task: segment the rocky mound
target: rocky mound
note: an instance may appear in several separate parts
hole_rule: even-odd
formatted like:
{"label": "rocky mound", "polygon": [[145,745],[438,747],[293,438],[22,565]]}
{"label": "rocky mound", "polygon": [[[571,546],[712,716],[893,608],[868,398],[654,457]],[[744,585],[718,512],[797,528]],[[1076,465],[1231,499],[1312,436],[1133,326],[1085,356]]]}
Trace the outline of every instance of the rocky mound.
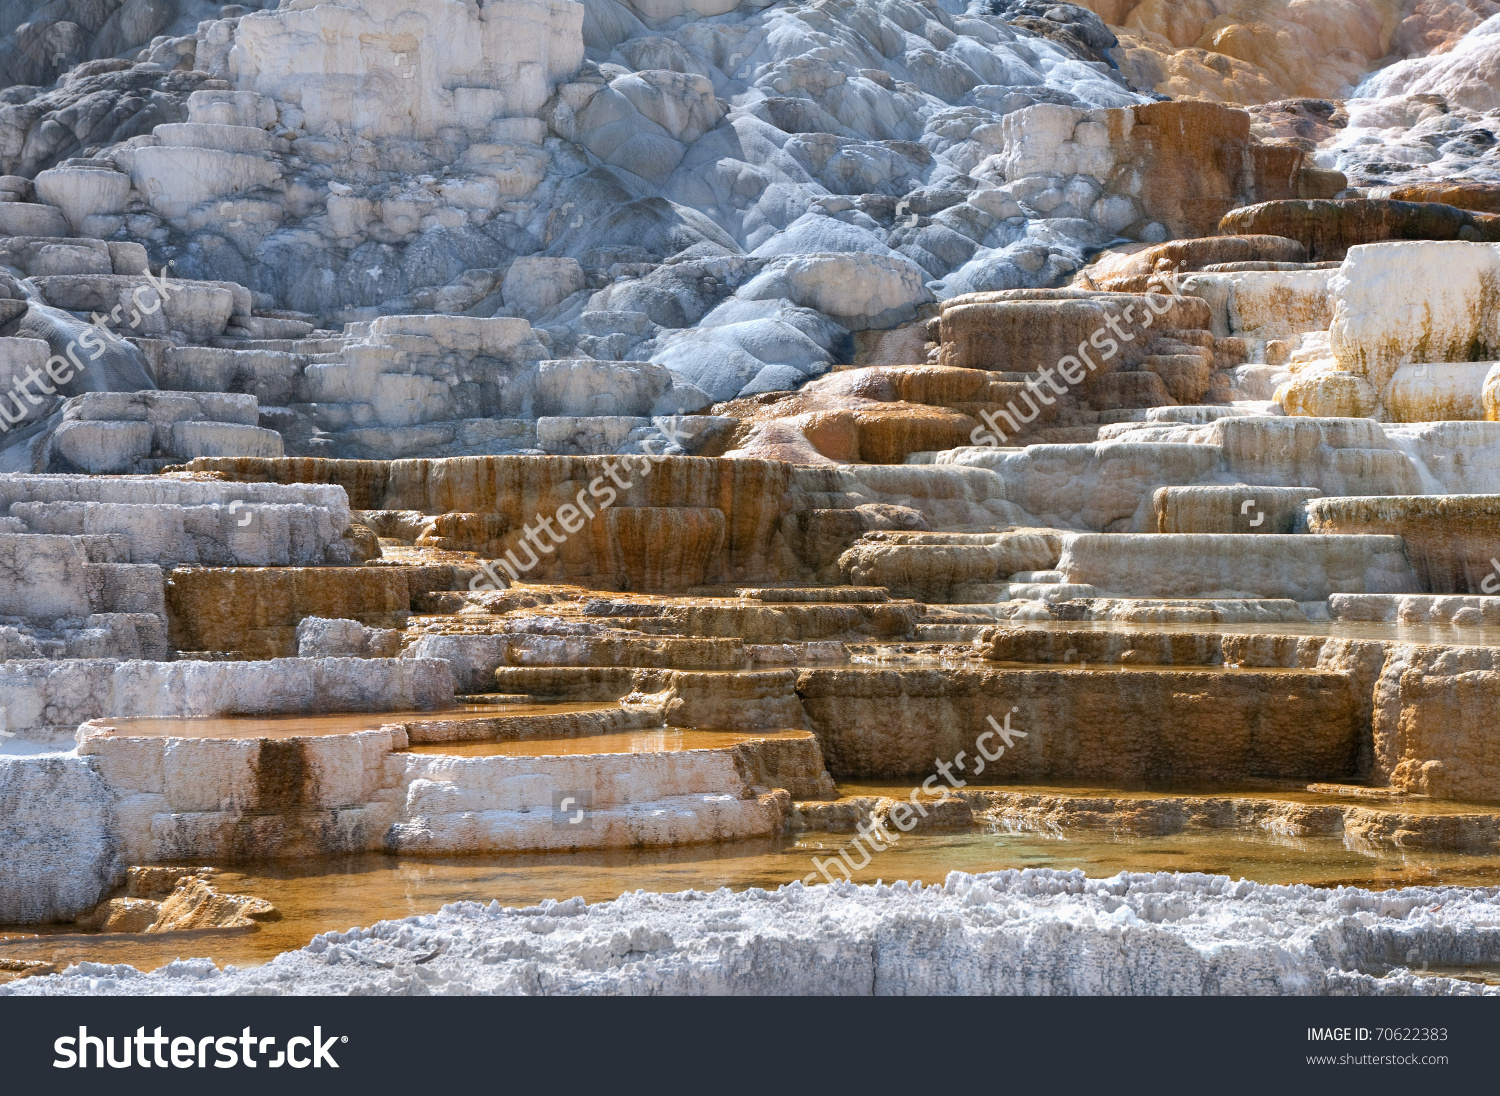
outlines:
{"label": "rocky mound", "polygon": [[262,968],[220,970],[209,960],[178,961],[146,975],[130,967],[84,963],[51,977],[32,977],[0,988],[6,995],[471,994],[1109,994],[1427,995],[1495,992],[1450,978],[1416,978],[1405,968],[1412,953],[1442,967],[1489,958],[1494,949],[1494,891],[1453,888],[1412,888],[1382,892],[1263,885],[1204,875],[1123,874],[1107,880],[1043,869],[976,875],[952,872],[943,884],[785,886],[774,892],[633,894],[589,907],[580,898],[521,909],[461,902],[433,915],[318,936],[302,951],[283,954]]}

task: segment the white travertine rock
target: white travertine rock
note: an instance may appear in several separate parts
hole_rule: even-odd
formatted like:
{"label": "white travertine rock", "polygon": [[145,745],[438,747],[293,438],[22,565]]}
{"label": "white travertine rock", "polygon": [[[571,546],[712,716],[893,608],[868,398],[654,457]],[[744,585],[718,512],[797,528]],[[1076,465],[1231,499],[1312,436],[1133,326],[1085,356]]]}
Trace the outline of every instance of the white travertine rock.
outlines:
{"label": "white travertine rock", "polygon": [[[323,565],[329,546],[337,544],[350,523],[347,496],[340,486],[199,481],[140,476],[0,475],[0,509],[33,533],[52,536],[19,536],[15,550],[30,556],[53,544],[58,566],[66,566],[79,550],[77,541],[56,539],[83,536],[103,538],[119,545],[114,564],[159,565],[193,562],[222,565]],[[160,605],[160,575],[155,578],[156,594],[144,601],[127,586],[141,576],[132,573],[101,577],[100,597],[116,602],[94,610],[115,612],[156,611]],[[63,598],[53,616],[88,616],[89,584],[79,578],[70,594],[66,581],[48,579],[34,591],[17,591],[17,598]],[[141,429],[148,441],[154,430],[169,429],[174,423],[141,420],[115,423],[78,420],[78,426],[123,425]],[[105,393],[109,399],[138,398]]]}
{"label": "white travertine rock", "polygon": [[34,283],[49,304],[75,312],[100,313],[134,335],[152,336],[175,331],[195,341],[206,341],[222,334],[230,318],[240,311],[249,312],[250,291],[227,283],[109,274],[37,276]]}
{"label": "white travertine rock", "polygon": [[473,144],[459,158],[458,165],[480,189],[475,195],[458,190],[462,184],[456,181],[443,191],[456,205],[489,210],[496,204],[490,193],[502,197],[522,197],[534,190],[545,177],[550,158],[545,151],[523,145],[508,144]]}
{"label": "white travertine rock", "polygon": [[1390,444],[1406,455],[1421,477],[1420,484],[1409,493],[1442,494],[1484,494],[1493,492],[1500,479],[1500,422],[1467,420],[1443,420],[1405,424],[1393,423],[1384,426],[1383,431]]}
{"label": "white travertine rock", "polygon": [[87,218],[123,214],[132,183],[130,177],[105,165],[89,168],[61,167],[42,172],[35,179],[36,194],[41,200],[59,209],[67,219],[75,235],[86,236],[95,234],[86,231]]}
{"label": "white travertine rock", "polygon": [[87,556],[82,543],[70,537],[26,534],[0,533],[0,614],[39,619],[88,617],[91,612],[86,574]]}
{"label": "white travertine rock", "polygon": [[1008,499],[1005,481],[987,469],[975,467],[855,464],[833,469],[805,469],[798,472],[799,485],[810,491],[842,494],[844,504],[853,507],[874,504],[911,509],[923,514],[933,528],[990,533],[998,526],[1027,523],[1025,512]]}
{"label": "white travertine rock", "polygon": [[535,412],[540,416],[647,416],[656,401],[673,381],[666,367],[648,362],[606,362],[589,359],[542,361],[538,366]]}
{"label": "white travertine rock", "polygon": [[178,421],[171,425],[171,452],[186,461],[202,457],[232,457],[279,458],[285,454],[282,436],[275,431],[248,425],[206,421]]}
{"label": "white travertine rock", "polygon": [[578,142],[601,159],[649,180],[663,182],[682,161],[688,147],[717,126],[724,117],[723,105],[715,96],[713,83],[703,75],[662,70],[647,70],[620,76],[596,94],[576,113],[574,131]]}
{"label": "white travertine rock", "polygon": [[586,416],[543,416],[536,420],[536,444],[539,449],[551,455],[605,455],[619,452],[634,432],[652,426],[649,418],[637,416],[590,415]]}
{"label": "white travertine rock", "polygon": [[[317,405],[330,427],[340,429],[352,426],[409,426],[424,422],[457,418],[451,386],[437,377],[397,371],[405,366],[404,355],[390,347],[371,344],[355,344],[345,349],[343,362],[308,366],[303,377],[303,390],[309,403]],[[347,421],[334,414],[338,405],[346,405]]]}
{"label": "white travertine rock", "polygon": [[[593,848],[626,845],[686,844],[774,833],[780,822],[781,802],[770,796],[744,798],[744,782],[729,751],[695,750],[612,755],[604,765],[592,757],[409,757],[403,779],[406,791],[402,822],[393,827],[389,844],[402,851],[431,853],[475,849],[495,852],[553,848]],[[555,788],[577,789],[590,797],[589,827],[576,832],[551,825],[552,795]]]}
{"label": "white travertine rock", "polygon": [[[732,11],[739,5],[730,0],[623,0],[626,5],[649,23],[663,23],[682,16],[715,17]],[[766,6],[767,0],[756,0],[753,6]]]}
{"label": "white travertine rock", "polygon": [[446,660],[450,665],[454,680],[455,692],[465,694],[482,692],[493,686],[495,670],[505,664],[510,637],[505,635],[480,634],[458,635],[425,634],[419,637],[406,651],[406,657]]}
{"label": "white travertine rock", "polygon": [[[43,381],[47,380],[44,370],[50,351],[45,341],[33,338],[8,338],[0,338],[0,391],[8,401],[10,394],[22,380],[34,371]],[[41,388],[31,387],[30,391],[39,397],[42,393]],[[14,406],[6,405],[7,419]],[[16,401],[24,409],[27,404]],[[35,379],[30,384],[35,385]]]}
{"label": "white travertine rock", "polygon": [[196,208],[210,202],[278,184],[282,174],[275,162],[265,157],[216,149],[173,146],[149,146],[136,149],[131,162],[131,181],[155,211],[168,218],[184,218]]}
{"label": "white travertine rock", "polygon": [[1452,626],[1500,626],[1500,597],[1477,595],[1438,595],[1424,594],[1402,595],[1356,594],[1336,594],[1329,598],[1328,609],[1330,620]]}
{"label": "white travertine rock", "polygon": [[1334,593],[1421,593],[1422,583],[1407,561],[1401,536],[1284,534],[1245,536],[1230,534],[1077,534],[1064,536],[1062,556],[1057,565],[1069,582],[1089,584],[1119,596],[1154,597],[1251,596],[1321,602]]}
{"label": "white travertine rock", "polygon": [[553,258],[541,256],[529,256],[516,259],[507,271],[501,290],[507,306],[533,316],[546,312],[573,294],[585,288],[586,282],[585,274],[576,260],[569,258]]}
{"label": "white travertine rock", "polygon": [[[1493,922],[1494,895],[1489,888],[1427,886],[1376,890],[1273,885],[1202,874],[1122,873],[1106,879],[1043,868],[971,874],[954,870],[940,883],[788,885],[772,890],[624,894],[613,902],[588,904],[581,897],[520,908],[454,902],[439,912],[324,936],[261,967],[219,967],[209,959],[170,964],[148,974],[122,964],[21,979],[0,988],[0,994],[132,996],[298,994],[321,996],[409,993],[415,964],[450,993],[534,994],[539,978],[554,994],[711,995],[1042,995],[1405,996],[1494,994],[1490,987],[1389,966],[1406,955],[1463,958]],[[641,961],[622,962],[619,950],[628,947]]]}
{"label": "white travertine rock", "polygon": [[1332,319],[1332,305],[1329,293],[1329,282],[1338,271],[1328,269],[1297,271],[1242,271],[1223,273],[1199,273],[1183,276],[1181,288],[1184,294],[1208,300],[1214,308],[1214,330],[1216,335],[1264,339],[1283,339],[1303,332],[1327,330]]}
{"label": "white travertine rock", "polygon": [[[1108,180],[1116,160],[1103,112],[1090,112],[1047,102],[1005,115],[1001,120],[1003,150],[995,157],[1000,173],[1008,181],[1039,175],[1089,175],[1102,183]],[[1115,124],[1122,127],[1121,136],[1128,137],[1134,121],[1133,112],[1126,110],[1112,113]]]}
{"label": "white travertine rock", "polygon": [[446,315],[389,315],[377,318],[370,324],[370,334],[374,336],[405,335],[429,337],[445,349],[499,358],[510,361],[535,360],[546,355],[532,352],[542,350],[527,319],[500,317],[489,318]]}
{"label": "white travertine rock", "polygon": [[28,729],[44,730],[60,726],[75,729],[88,720],[112,716],[148,718],[201,717],[229,714],[294,714],[310,712],[373,712],[444,708],[452,704],[452,678],[448,663],[437,659],[287,658],[252,662],[122,662],[113,659],[33,660],[0,663],[0,688],[4,691],[9,729],[25,739]]}
{"label": "white travertine rock", "polygon": [[1399,365],[1415,362],[1459,362],[1500,352],[1500,330],[1495,319],[1500,312],[1500,252],[1495,245],[1447,241],[1406,241],[1354,246],[1328,287],[1335,303],[1329,341],[1341,369],[1364,375],[1381,396]]}
{"label": "white travertine rock", "polygon": [[191,506],[225,505],[237,499],[245,505],[304,505],[327,510],[340,531],[349,524],[348,496],[341,486],[324,484],[240,483],[199,479],[193,480],[151,476],[87,476],[31,474],[4,474],[0,476],[0,512],[8,512],[10,506],[22,502],[89,502]]}
{"label": "white travertine rock", "polygon": [[270,152],[274,148],[272,136],[259,127],[188,122],[163,124],[154,128],[153,135],[161,146],[213,149],[226,152],[252,154]]}
{"label": "white travertine rock", "polygon": [[[421,815],[392,827],[390,847],[407,853],[452,855],[471,848],[501,852],[670,846],[741,840],[774,834],[781,823],[781,804],[773,795],[747,799],[735,791],[678,795],[596,807],[589,811],[590,826],[582,832],[571,832],[548,821],[545,828],[537,823],[537,808],[469,810],[459,809],[442,814]],[[430,793],[407,809],[432,809]]]}
{"label": "white travertine rock", "polygon": [[1451,420],[1482,420],[1486,417],[1482,398],[1487,375],[1495,366],[1494,362],[1425,363],[1402,366],[1394,373],[1383,400],[1388,420],[1395,422],[1421,422]]}
{"label": "white travertine rock", "polygon": [[54,243],[40,246],[32,252],[31,260],[24,268],[26,274],[44,276],[58,274],[109,274],[114,271],[107,249],[95,249],[72,243]]}
{"label": "white travertine rock", "polygon": [[0,202],[0,236],[66,237],[71,234],[67,219],[61,210],[52,205],[13,202]]}
{"label": "white travertine rock", "polygon": [[151,425],[144,422],[72,421],[62,423],[53,434],[50,444],[54,452],[83,472],[108,474],[132,471],[139,459],[150,456],[153,446],[153,431]]}
{"label": "white travertine rock", "polygon": [[552,84],[572,73],[583,59],[582,5],[559,0],[500,0],[480,7],[455,0],[437,0],[414,7],[402,0],[341,1],[251,13],[240,20],[228,62],[235,85],[298,108],[308,133],[322,135],[346,126],[362,137],[431,137],[458,117],[469,129],[482,130],[495,118],[533,115],[550,96]]}
{"label": "white travertine rock", "polygon": [[[268,350],[238,350],[219,347],[173,346],[166,350],[156,368],[156,380],[163,390],[204,397],[230,393],[244,393],[246,398],[267,406],[285,406],[294,401],[308,358],[305,354]],[[255,425],[257,418],[224,417],[222,412],[208,413],[206,409],[204,418]]]}
{"label": "white travertine rock", "polygon": [[1043,524],[1072,528],[1118,531],[1122,525],[1140,533],[1154,526],[1150,500],[1158,487],[1218,482],[1222,478],[1223,452],[1214,444],[1184,445],[1137,441],[1134,431],[1123,440],[1092,444],[1050,445],[1042,449],[1006,450],[995,447],[963,447],[938,456],[944,464],[989,468],[1002,479],[1005,496]]}
{"label": "white travertine rock", "polygon": [[1500,23],[1491,18],[1461,38],[1451,51],[1435,51],[1429,56],[1413,56],[1375,72],[1361,84],[1358,90],[1361,97],[1375,100],[1409,98],[1416,103],[1429,106],[1433,101],[1422,96],[1438,96],[1444,110],[1460,108],[1481,112],[1500,107],[1500,82],[1496,78],[1496,68],[1500,61]]}
{"label": "white travertine rock", "polygon": [[1417,493],[1422,489],[1421,471],[1405,450],[1379,423],[1367,418],[1317,418],[1290,416],[1249,415],[1222,418],[1206,425],[1159,426],[1130,431],[1132,440],[1217,445],[1222,450],[1225,470],[1239,483],[1316,487],[1326,495],[1396,495]]}
{"label": "white travertine rock", "polygon": [[70,405],[67,414],[71,418],[105,420],[141,420],[150,422],[159,430],[158,439],[163,449],[169,449],[170,425],[184,421],[208,421],[228,424],[253,425],[258,421],[258,406],[254,396],[228,392],[186,392],[160,390],[132,393],[86,393]]}
{"label": "white travertine rock", "polygon": [[145,391],[136,393],[90,392],[73,399],[64,408],[64,421],[139,421],[149,423],[153,431],[153,446],[163,451],[176,453],[172,441],[174,424],[185,421],[205,421],[252,426],[258,421],[258,409],[254,396],[219,392],[192,393],[167,391]]}
{"label": "white travertine rock", "polygon": [[[305,617],[298,623],[296,634],[299,658],[345,657],[394,657],[400,653],[402,634],[401,630],[369,627],[355,620]],[[419,652],[414,652],[412,657],[428,657]]]}
{"label": "white travertine rock", "polygon": [[[112,829],[124,856],[132,861],[221,860],[245,855],[243,827],[258,825],[256,853],[285,857],[325,855],[373,850],[398,815],[400,790],[388,761],[393,747],[406,745],[407,736],[398,726],[294,738],[132,736],[128,724],[106,728],[90,723],[78,728],[79,754],[92,760],[117,798]],[[341,658],[276,661],[301,664],[300,677],[337,687],[376,675],[349,673],[350,663],[393,674],[391,660]],[[296,824],[283,815],[288,796],[297,798]]]}
{"label": "white travertine rock", "polygon": [[94,907],[122,878],[125,869],[112,833],[114,796],[91,759],[55,756],[0,756],[0,838],[6,853],[0,860],[0,922],[29,924],[70,920]]}
{"label": "white travertine rock", "polygon": [[851,330],[892,327],[913,319],[918,306],[933,299],[922,269],[903,257],[888,257],[866,253],[827,253],[772,260],[763,272],[742,286],[737,295],[747,301],[787,299],[796,305],[816,309]]}
{"label": "white travertine rock", "polygon": [[198,90],[188,96],[188,122],[201,124],[269,129],[276,125],[278,113],[275,101],[268,97],[252,91],[234,90]]}
{"label": "white travertine rock", "polygon": [[1348,418],[1373,417],[1381,405],[1375,388],[1365,376],[1340,370],[1304,372],[1284,382],[1273,391],[1272,398],[1288,415],[1324,418]]}
{"label": "white travertine rock", "polygon": [[724,105],[715,98],[713,82],[703,75],[655,69],[650,69],[620,77],[610,83],[610,88],[626,97],[639,113],[660,127],[668,136],[686,145],[691,144],[718,125],[724,115]]}
{"label": "white travertine rock", "polygon": [[[336,514],[324,508],[302,504],[228,506],[68,501],[11,503],[10,513],[23,519],[32,531],[70,536],[120,534],[128,540],[131,562],[163,565],[192,564],[227,566],[300,566],[323,565],[328,547],[340,540],[347,523],[338,526]],[[150,427],[145,424],[128,424],[143,427],[149,437]]]}

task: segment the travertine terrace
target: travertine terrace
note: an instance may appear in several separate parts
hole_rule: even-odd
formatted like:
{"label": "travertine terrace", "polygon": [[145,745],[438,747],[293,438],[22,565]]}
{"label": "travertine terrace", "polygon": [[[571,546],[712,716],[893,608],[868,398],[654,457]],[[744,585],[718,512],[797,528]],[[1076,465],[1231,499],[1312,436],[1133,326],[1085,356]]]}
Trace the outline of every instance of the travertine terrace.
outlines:
{"label": "travertine terrace", "polygon": [[[278,911],[232,885],[247,864],[377,854],[448,861],[755,846],[880,852],[908,833],[1274,833],[1472,858],[1432,884],[1500,883],[1500,192],[1496,5],[1374,0],[1322,19],[1307,5],[1212,2],[1212,18],[1129,0],[818,0],[333,0],[231,5],[57,1],[28,23],[0,3],[0,865],[0,925],[87,938],[264,926]],[[1389,946],[1350,932],[1346,967],[1290,943],[1281,977],[1261,977],[1237,918],[1277,918],[1280,889],[1195,876],[953,875],[943,889],[850,890],[854,858],[786,856],[786,947],[819,949],[817,916],[841,901],[858,914],[821,955],[967,903],[1044,927],[1063,904],[1169,892],[1213,921],[1169,946],[1246,955],[1206,972],[1164,962],[1135,981],[1060,951],[1051,988],[1068,992],[1408,992],[1416,985]],[[1494,890],[1363,901],[1464,965],[1500,960],[1481,922]],[[954,943],[952,979],[896,981],[905,992],[1027,992],[1002,973],[1025,932]],[[546,945],[567,991],[715,991],[698,966],[661,985],[579,970],[572,927]],[[0,992],[78,992],[73,977],[0,941]],[[598,911],[596,932],[691,921],[667,896],[639,895]],[[454,906],[429,924],[481,942],[515,930],[510,914]],[[457,950],[431,973],[460,991],[513,987],[505,971],[475,975]],[[326,992],[319,939],[277,962],[304,992]],[[99,992],[187,992],[171,979],[118,968]],[[191,992],[255,992],[257,974],[198,978]],[[754,983],[769,992],[818,991],[799,966]],[[1338,917],[1333,900],[1297,907],[1298,933]]]}

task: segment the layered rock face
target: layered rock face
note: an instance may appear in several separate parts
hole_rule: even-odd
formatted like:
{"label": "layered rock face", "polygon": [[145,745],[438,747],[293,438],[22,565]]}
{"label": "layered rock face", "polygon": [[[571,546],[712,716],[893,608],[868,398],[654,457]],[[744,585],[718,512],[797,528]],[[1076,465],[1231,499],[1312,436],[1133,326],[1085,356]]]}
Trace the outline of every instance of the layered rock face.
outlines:
{"label": "layered rock face", "polygon": [[[1250,826],[1452,851],[1493,843],[1497,823],[1330,804],[1184,805],[1186,791],[1272,781],[1288,795],[1500,801],[1493,629],[1500,621],[1500,190],[1490,57],[1500,18],[1487,0],[1288,3],[778,2],[298,0],[267,10],[105,5],[0,31],[0,402],[0,830],[16,855],[0,866],[0,921],[71,920],[103,932],[253,925],[267,911],[193,873],[134,894],[158,865],[372,854],[443,857],[705,846],[897,818],[898,800],[848,783],[923,780],[949,757],[973,781],[913,795],[927,830],[1007,820],[1233,816]],[[1160,791],[1153,808],[1006,787],[1041,782]],[[58,49],[59,73],[38,70],[39,42]]]}
{"label": "layered rock face", "polygon": [[[254,393],[290,451],[357,457],[619,450],[650,436],[651,414],[697,412],[714,401],[791,388],[849,356],[853,333],[905,324],[934,299],[967,291],[1048,285],[1116,237],[1153,240],[1206,231],[1232,205],[1299,194],[1300,152],[1255,142],[1245,114],[1202,104],[1147,103],[1102,53],[1114,36],[1079,8],[1066,35],[1026,13],[899,5],[886,12],[768,7],[710,27],[699,12],[637,11],[611,2],[586,8],[560,1],[412,10],[376,2],[257,12],[202,23],[192,35],[74,71],[62,87],[15,104],[16,143],[31,150],[0,219],[34,241],[23,274],[126,276],[88,257],[93,239],[145,244],[151,265],[240,292],[226,316],[218,302],[192,321],[155,324],[173,346],[146,350],[162,389]],[[455,336],[409,323],[363,326],[377,315],[431,312],[529,320],[537,329]],[[121,113],[151,78],[163,84],[158,113],[104,127],[73,121],[81,95]],[[73,311],[111,307],[129,284],[38,283],[41,302]],[[553,378],[545,363],[602,361],[590,394]],[[52,159],[31,131],[48,132]]]}
{"label": "layered rock face", "polygon": [[[529,116],[545,104],[556,82],[571,74],[582,60],[582,5],[559,1],[494,3],[475,10],[458,3],[440,3],[417,9],[378,0],[324,6],[320,8],[256,13],[243,18],[234,29],[227,64],[238,89],[259,93],[300,111],[307,134],[321,138],[349,126],[365,137],[431,137],[456,123],[482,135],[492,119]],[[375,40],[388,48],[371,48]]]}

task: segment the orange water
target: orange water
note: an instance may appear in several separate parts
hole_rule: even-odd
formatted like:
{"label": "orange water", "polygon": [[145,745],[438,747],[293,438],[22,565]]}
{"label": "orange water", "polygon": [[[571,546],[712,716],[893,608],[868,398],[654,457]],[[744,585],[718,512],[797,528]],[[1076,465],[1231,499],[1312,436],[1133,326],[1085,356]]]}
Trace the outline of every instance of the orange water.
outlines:
{"label": "orange water", "polygon": [[683,750],[727,748],[751,740],[812,738],[811,732],[801,730],[742,731],[703,729],[658,728],[659,729],[594,733],[576,736],[417,745],[404,752],[456,756],[544,756],[674,752]]}
{"label": "orange water", "polygon": [[328,713],[167,718],[128,718],[103,720],[121,736],[204,738],[280,738],[345,734],[376,729],[385,724],[432,721],[454,721],[612,709],[619,707],[615,702],[584,703],[471,705],[438,710],[416,710],[361,713]]}
{"label": "orange water", "polygon": [[[443,860],[418,860],[373,853],[333,859],[239,866],[216,877],[215,886],[225,891],[254,894],[273,902],[283,917],[254,929],[170,935],[82,935],[67,928],[0,930],[0,958],[128,963],[149,970],[177,958],[209,956],[220,964],[253,965],[306,944],[314,934],[431,912],[450,902],[466,900],[521,906],[547,898],[604,901],[641,887],[653,891],[774,888],[815,871],[811,860],[834,858],[852,834],[809,833],[796,836],[675,849],[561,854],[523,854]],[[1219,830],[1143,838],[1091,830],[1054,836],[979,832],[906,835],[853,876],[859,882],[902,879],[941,882],[950,870],[977,872],[1026,867],[1079,868],[1095,878],[1126,871],[1199,871],[1273,883],[1346,884],[1378,889],[1417,884],[1500,885],[1500,856],[1391,850],[1355,850],[1333,837],[1290,838],[1257,832]]]}

